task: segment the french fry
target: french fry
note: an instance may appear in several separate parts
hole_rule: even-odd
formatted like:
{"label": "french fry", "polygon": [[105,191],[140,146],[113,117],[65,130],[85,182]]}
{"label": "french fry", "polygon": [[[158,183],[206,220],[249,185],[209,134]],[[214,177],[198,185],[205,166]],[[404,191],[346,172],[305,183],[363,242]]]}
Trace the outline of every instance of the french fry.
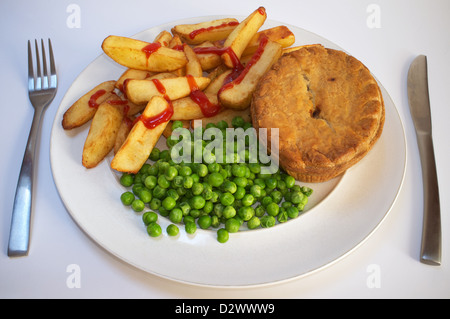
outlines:
{"label": "french fry", "polygon": [[123,83],[128,79],[145,79],[159,73],[157,73],[144,70],[128,69],[119,77],[120,78],[116,81],[115,86],[116,88],[123,92]]}
{"label": "french fry", "polygon": [[[148,158],[150,154],[166,127],[169,121],[163,122],[151,129],[147,128],[141,120],[138,120],[133,127],[124,142],[111,161],[111,168],[120,172],[137,173]],[[169,106],[169,102],[161,96],[155,96],[148,103],[142,115],[145,118],[150,118],[164,112]]]}
{"label": "french fry", "polygon": [[186,75],[191,75],[195,77],[202,77],[203,73],[203,70],[199,60],[196,54],[190,46],[184,44],[183,49],[188,61],[186,65]]}
{"label": "french fry", "polygon": [[120,64],[129,68],[157,72],[171,72],[183,67],[187,62],[187,58],[183,52],[165,47],[158,43],[150,43],[130,38],[117,36],[109,36],[102,42],[102,48],[105,53],[115,61]]}
{"label": "french fry", "polygon": [[[166,96],[171,100],[175,100],[190,95],[191,89],[187,77],[178,77],[176,78],[162,79],[158,81],[160,86],[153,81],[145,80],[131,80],[127,82],[125,89],[126,94],[129,100],[136,104],[141,104],[146,103],[154,96]],[[201,91],[210,83],[210,79],[206,77],[195,77],[194,79]]]}
{"label": "french fry", "polygon": [[264,74],[281,55],[282,49],[280,44],[268,40],[265,46],[260,46],[254,55],[255,58],[259,56],[259,59],[252,59],[246,66],[244,70],[239,77],[219,92],[219,100],[222,105],[229,108],[238,109],[246,109],[250,104],[252,95],[259,81]]}
{"label": "french fry", "polygon": [[[191,97],[188,96],[183,98],[176,100],[172,102],[173,106],[174,112],[172,116],[172,120],[188,120],[205,117],[200,107]],[[206,94],[206,98],[207,97],[211,104],[217,105],[218,103],[217,94]]]}
{"label": "french fry", "polygon": [[[204,71],[208,71],[217,67],[224,63],[220,55],[213,53],[197,53],[197,56],[201,65],[201,66]],[[203,43],[195,47],[196,48],[209,47],[215,47],[215,45],[211,42],[207,41]]]}
{"label": "french fry", "polygon": [[157,36],[154,41],[155,43],[157,42],[161,44],[162,46],[167,47],[168,47],[173,37],[168,31],[162,30]]}
{"label": "french fry", "polygon": [[[65,112],[63,116],[62,125],[64,129],[69,130],[80,126],[92,119],[97,110],[97,106],[104,102],[105,100],[111,96],[113,89],[114,91],[115,81],[107,81],[101,83],[95,87],[85,94],[80,98]],[[102,94],[100,93],[105,92]]]}
{"label": "french fry", "polygon": [[[225,41],[223,47],[231,49],[236,57],[239,58],[241,57],[245,49],[250,41],[264,23],[267,17],[265,8],[260,7],[251,14],[236,27],[229,35]],[[222,54],[222,58],[224,62],[228,67],[233,68],[234,66],[233,57],[230,56],[230,53],[226,52]]]}
{"label": "french fry", "polygon": [[116,154],[126,139],[128,135],[131,130],[133,122],[135,118],[136,117],[130,116],[124,116],[124,117],[120,126],[117,133],[115,141],[113,150],[115,155]]}
{"label": "french fry", "polygon": [[236,27],[239,23],[236,19],[232,18],[226,18],[203,22],[196,24],[191,24],[177,25],[171,29],[172,33],[179,36],[185,43],[194,45],[202,43],[206,41],[215,41],[225,39]]}
{"label": "french fry", "polygon": [[238,110],[226,108],[222,108],[222,111],[216,115],[211,117],[205,117],[191,120],[191,126],[194,130],[201,122],[202,127],[206,127],[207,123],[217,123],[222,120],[224,120],[231,125],[232,120],[237,116],[241,116],[246,122],[251,122],[250,107],[243,110]]}
{"label": "french fry", "polygon": [[124,116],[124,105],[115,105],[108,103],[112,100],[116,99],[116,97],[112,96],[99,105],[99,106],[92,120],[89,131],[84,146],[82,156],[82,164],[87,168],[91,168],[96,167],[113,148],[116,140],[116,136]]}
{"label": "french fry", "polygon": [[207,94],[215,94],[217,95],[224,84],[224,81],[228,75],[233,71],[231,70],[227,70],[214,78],[204,91]]}
{"label": "french fry", "polygon": [[[171,135],[173,131],[172,128],[173,120],[170,120],[168,124],[163,132],[163,136],[167,138]],[[181,121],[183,124],[183,128],[189,129],[190,127],[190,121],[188,120],[181,120]]]}
{"label": "french fry", "polygon": [[243,56],[250,55],[254,53],[257,49],[260,41],[262,37],[266,37],[271,41],[279,43],[283,47],[281,48],[286,48],[290,46],[295,43],[295,35],[290,31],[288,27],[284,26],[278,26],[260,31],[253,36],[253,37],[249,42],[242,55]]}

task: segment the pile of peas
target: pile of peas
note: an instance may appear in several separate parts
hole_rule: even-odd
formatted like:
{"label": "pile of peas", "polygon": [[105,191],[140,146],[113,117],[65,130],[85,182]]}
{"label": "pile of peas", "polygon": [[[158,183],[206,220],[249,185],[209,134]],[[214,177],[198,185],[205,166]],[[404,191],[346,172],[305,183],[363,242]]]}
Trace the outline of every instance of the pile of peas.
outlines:
{"label": "pile of peas", "polygon": [[[182,224],[189,235],[195,233],[198,226],[202,229],[217,229],[217,239],[221,244],[229,240],[229,233],[236,233],[245,223],[248,229],[267,228],[297,217],[302,213],[312,191],[309,187],[296,185],[293,177],[280,170],[273,174],[261,174],[261,167],[265,164],[257,163],[238,163],[239,154],[234,154],[234,163],[183,163],[177,164],[172,159],[169,150],[180,141],[172,136],[166,140],[168,150],[153,149],[149,157],[152,164],[146,162],[137,174],[122,173],[119,183],[130,189],[121,195],[121,200],[124,205],[129,206],[136,212],[143,212],[147,206],[151,209],[143,214],[142,219],[150,237],[158,237],[163,233],[158,221],[158,214],[168,218],[171,222],[166,231],[169,236],[176,236],[179,232],[179,228]],[[244,121],[242,117],[237,117],[232,120],[232,127],[247,129],[252,124]],[[214,127],[221,129],[224,137],[229,124],[223,120],[215,124],[209,123],[205,128]],[[181,121],[173,121],[172,130],[183,126]],[[205,145],[210,141],[202,141]]]}

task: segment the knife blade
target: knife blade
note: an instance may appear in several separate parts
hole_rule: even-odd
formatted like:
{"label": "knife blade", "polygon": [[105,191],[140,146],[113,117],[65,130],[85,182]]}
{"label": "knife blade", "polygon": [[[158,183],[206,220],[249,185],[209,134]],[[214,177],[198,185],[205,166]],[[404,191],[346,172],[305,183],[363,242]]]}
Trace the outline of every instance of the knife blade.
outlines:
{"label": "knife blade", "polygon": [[439,266],[441,263],[441,223],[439,193],[433,142],[428,82],[427,59],[423,54],[414,59],[410,66],[407,78],[407,89],[411,115],[414,123],[417,139],[421,163],[422,173],[424,202],[422,238],[420,256],[420,261],[425,264]]}

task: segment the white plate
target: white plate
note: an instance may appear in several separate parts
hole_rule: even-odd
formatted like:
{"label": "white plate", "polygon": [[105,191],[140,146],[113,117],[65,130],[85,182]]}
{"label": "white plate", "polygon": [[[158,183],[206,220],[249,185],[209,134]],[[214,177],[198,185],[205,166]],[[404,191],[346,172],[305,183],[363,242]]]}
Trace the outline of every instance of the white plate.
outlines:
{"label": "white plate", "polygon": [[[117,175],[110,169],[108,160],[103,161],[98,167],[88,170],[81,165],[82,148],[90,125],[67,132],[62,129],[61,123],[63,112],[83,94],[102,81],[117,79],[125,69],[102,54],[83,71],[68,90],[56,114],[51,135],[51,166],[56,186],[67,209],[78,226],[93,240],[113,255],[146,272],[173,280],[197,285],[237,287],[261,285],[289,280],[310,274],[336,262],[357,248],[376,230],[387,215],[395,201],[402,184],[406,167],[406,145],[403,127],[395,106],[385,89],[380,85],[385,100],[386,116],[383,134],[369,154],[341,177],[326,183],[312,185],[314,190],[306,213],[298,218],[272,228],[241,232],[230,235],[229,241],[225,244],[217,243],[215,231],[199,229],[195,235],[188,235],[183,231],[174,239],[165,234],[156,239],[148,237],[140,215],[122,205],[119,198],[124,189],[117,181]],[[222,16],[187,19],[152,28],[136,35],[139,39],[152,41],[161,30],[168,30],[176,24],[194,23],[221,18]],[[296,45],[318,43],[330,48],[341,49],[327,40],[294,26],[288,26],[296,36]],[[267,21],[262,29],[284,24],[274,21]],[[160,218],[162,228],[169,224],[168,219]]]}

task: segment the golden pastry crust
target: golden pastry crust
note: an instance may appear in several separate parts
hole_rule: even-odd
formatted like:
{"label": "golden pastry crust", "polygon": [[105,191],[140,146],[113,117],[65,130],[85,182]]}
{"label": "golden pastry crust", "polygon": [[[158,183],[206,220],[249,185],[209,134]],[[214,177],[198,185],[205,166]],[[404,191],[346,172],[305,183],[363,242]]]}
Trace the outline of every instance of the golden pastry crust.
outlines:
{"label": "golden pastry crust", "polygon": [[279,163],[282,168],[297,179],[304,182],[323,182],[338,176],[365,156],[381,135],[384,123],[384,103],[378,84],[369,71],[361,62],[341,51],[325,48],[320,45],[308,45],[281,57],[265,75],[259,84],[253,96],[251,107],[252,121],[255,128],[267,128],[270,137],[270,128],[279,128]]}

